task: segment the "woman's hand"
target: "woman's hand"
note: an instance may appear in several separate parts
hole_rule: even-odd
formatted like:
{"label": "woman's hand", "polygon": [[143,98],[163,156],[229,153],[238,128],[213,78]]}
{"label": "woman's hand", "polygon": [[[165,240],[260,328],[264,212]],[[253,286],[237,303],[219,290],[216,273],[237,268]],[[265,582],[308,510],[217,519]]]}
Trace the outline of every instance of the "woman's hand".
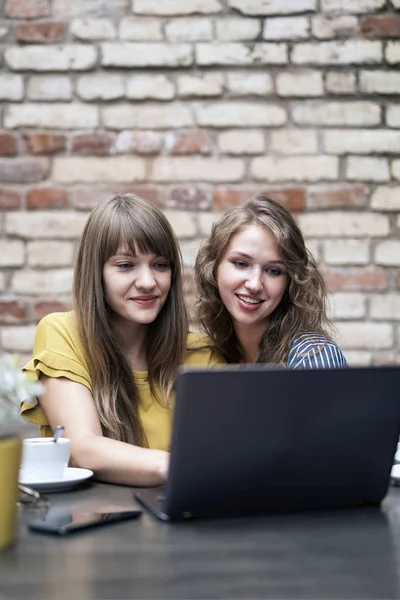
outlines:
{"label": "woman's hand", "polygon": [[168,475],[169,459],[169,453],[165,451],[145,448],[104,437],[93,398],[90,392],[85,386],[64,378],[52,378],[41,376],[40,380],[44,388],[44,392],[39,399],[53,432],[59,423],[65,427],[65,437],[71,439],[71,464],[77,467],[86,468],[93,471],[97,479],[111,483],[139,486],[155,486],[164,484]]}

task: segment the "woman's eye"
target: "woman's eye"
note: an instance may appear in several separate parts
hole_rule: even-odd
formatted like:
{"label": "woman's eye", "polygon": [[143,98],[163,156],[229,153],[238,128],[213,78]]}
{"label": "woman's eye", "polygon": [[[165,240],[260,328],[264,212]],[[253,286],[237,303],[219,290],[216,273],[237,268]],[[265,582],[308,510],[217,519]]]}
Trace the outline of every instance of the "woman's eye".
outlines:
{"label": "woman's eye", "polygon": [[161,271],[165,271],[169,269],[170,268],[170,264],[166,262],[157,262],[159,263],[155,263],[154,267],[158,270]]}
{"label": "woman's eye", "polygon": [[133,264],[131,263],[121,263],[117,265],[119,269],[123,270],[127,270],[133,267]]}
{"label": "woman's eye", "polygon": [[281,272],[279,269],[273,268],[267,268],[266,271],[268,274],[274,277],[280,276]]}
{"label": "woman's eye", "polygon": [[244,261],[235,260],[231,262],[233,265],[240,269],[246,268],[248,265],[249,264]]}

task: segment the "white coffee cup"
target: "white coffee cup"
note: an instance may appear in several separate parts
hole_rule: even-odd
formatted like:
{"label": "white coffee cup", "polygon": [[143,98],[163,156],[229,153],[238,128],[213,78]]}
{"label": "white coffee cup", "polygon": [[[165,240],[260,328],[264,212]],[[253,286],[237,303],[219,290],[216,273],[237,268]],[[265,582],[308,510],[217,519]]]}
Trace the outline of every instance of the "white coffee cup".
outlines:
{"label": "white coffee cup", "polygon": [[20,479],[27,481],[44,481],[61,479],[68,464],[70,453],[70,440],[66,438],[61,438],[55,443],[52,437],[44,438],[27,438],[23,440],[22,463],[21,461]]}

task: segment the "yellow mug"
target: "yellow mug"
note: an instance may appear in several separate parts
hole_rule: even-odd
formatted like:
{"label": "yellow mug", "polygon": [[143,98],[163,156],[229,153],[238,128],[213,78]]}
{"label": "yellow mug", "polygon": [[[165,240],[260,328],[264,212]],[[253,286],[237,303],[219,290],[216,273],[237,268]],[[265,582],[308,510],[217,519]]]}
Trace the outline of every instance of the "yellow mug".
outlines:
{"label": "yellow mug", "polygon": [[0,549],[4,548],[9,545],[15,540],[17,513],[18,485],[18,477],[22,451],[22,441],[18,438],[0,438]]}

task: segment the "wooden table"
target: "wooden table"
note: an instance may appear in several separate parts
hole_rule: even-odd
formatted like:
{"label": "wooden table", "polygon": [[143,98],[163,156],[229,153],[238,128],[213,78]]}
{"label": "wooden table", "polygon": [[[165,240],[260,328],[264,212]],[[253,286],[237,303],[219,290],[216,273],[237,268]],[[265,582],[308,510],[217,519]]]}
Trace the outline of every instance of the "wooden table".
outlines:
{"label": "wooden table", "polygon": [[[126,598],[149,599],[218,599],[222,598],[327,599],[379,599],[400,598],[400,488],[392,488],[381,509],[356,509],[331,512],[191,522],[171,525],[159,522],[145,514],[139,519],[87,531],[68,538],[60,538],[30,533],[26,527],[27,520],[32,517],[33,509],[20,509],[18,542],[14,546],[0,553],[0,600],[26,600],[119,599]],[[94,483],[73,491],[50,495],[52,506],[61,508],[71,506],[84,508],[112,503],[135,506],[131,488]]]}

